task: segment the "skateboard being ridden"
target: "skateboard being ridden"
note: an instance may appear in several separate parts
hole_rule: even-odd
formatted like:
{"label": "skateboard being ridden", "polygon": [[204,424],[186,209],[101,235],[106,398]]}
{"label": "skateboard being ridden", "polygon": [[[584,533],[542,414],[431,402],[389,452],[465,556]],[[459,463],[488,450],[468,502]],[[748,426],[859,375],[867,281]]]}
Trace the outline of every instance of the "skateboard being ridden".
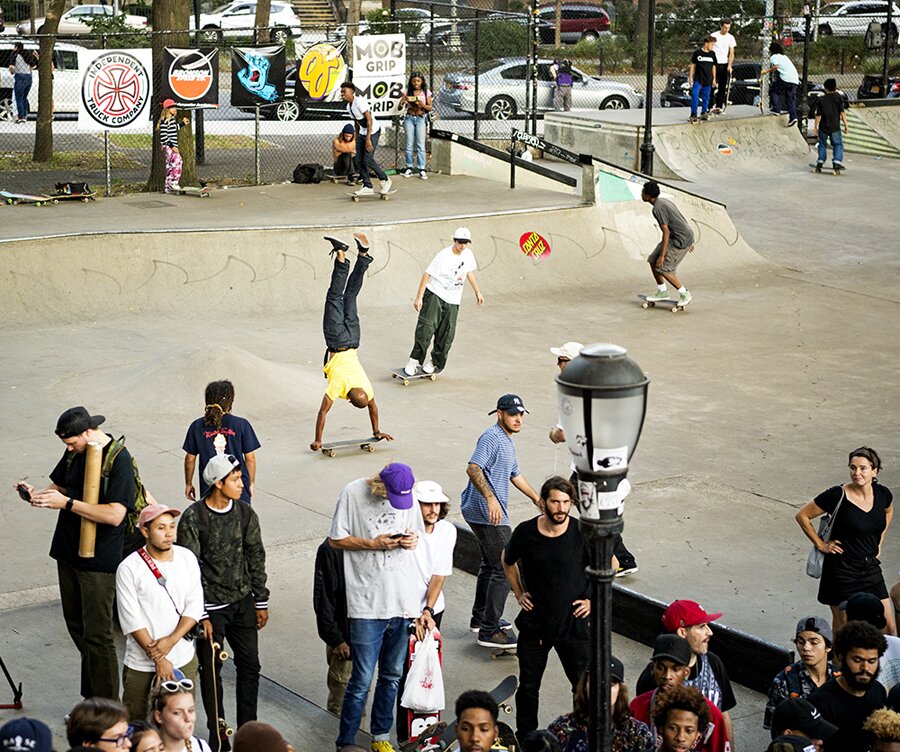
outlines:
{"label": "skateboard being ridden", "polygon": [[694,251],[694,235],[686,219],[672,202],[661,197],[659,184],[654,181],[649,181],[643,186],[641,198],[645,202],[651,204],[654,218],[657,222],[662,233],[662,240],[647,259],[658,288],[656,292],[646,295],[646,301],[650,303],[668,301],[670,297],[666,284],[667,281],[676,288],[678,295],[677,305],[682,308],[691,302],[693,296],[683,285],[675,273],[680,262],[688,253]]}
{"label": "skateboard being ridden", "polygon": [[[366,272],[372,261],[367,235],[354,232],[358,253],[352,272],[350,262],[345,256],[350,247],[339,239],[329,236],[324,237],[332,246],[331,254],[335,256],[331,279],[325,302],[323,322],[323,333],[327,349],[323,369],[328,384],[317,415],[314,440],[310,445],[311,451],[323,450],[322,440],[327,415],[336,399],[345,400],[358,409],[368,408],[373,439],[392,441],[393,437],[379,430],[379,416],[372,386],[358,358],[360,339],[360,327],[357,305],[357,298],[362,287]],[[365,437],[357,443],[367,443]]]}

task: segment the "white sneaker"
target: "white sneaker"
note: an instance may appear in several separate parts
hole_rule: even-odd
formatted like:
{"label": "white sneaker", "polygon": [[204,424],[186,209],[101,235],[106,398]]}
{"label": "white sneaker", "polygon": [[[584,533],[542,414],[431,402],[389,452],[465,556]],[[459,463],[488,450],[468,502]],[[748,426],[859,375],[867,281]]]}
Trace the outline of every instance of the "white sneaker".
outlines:
{"label": "white sneaker", "polygon": [[417,360],[411,358],[407,364],[404,368],[404,373],[409,376],[413,376],[416,374],[420,364]]}
{"label": "white sneaker", "polygon": [[432,361],[430,356],[427,356],[425,361],[422,366],[423,372],[427,374],[433,374],[436,369]]}
{"label": "white sneaker", "polygon": [[691,302],[692,298],[691,292],[687,290],[683,293],[679,293],[679,305],[685,306]]}
{"label": "white sneaker", "polygon": [[421,170],[419,173],[419,177],[423,180],[427,180],[428,178],[427,174],[425,170]]}
{"label": "white sneaker", "polygon": [[386,194],[390,192],[392,187],[392,182],[389,178],[381,182],[381,186],[380,193],[382,194]]}
{"label": "white sneaker", "polygon": [[401,176],[405,178],[408,178],[412,176],[412,169],[408,168],[402,172]]}
{"label": "white sneaker", "polygon": [[177,183],[173,183],[169,188],[173,191],[178,191],[182,190],[179,184]]}
{"label": "white sneaker", "polygon": [[361,196],[374,195],[374,191],[372,187],[368,186],[363,186],[355,192],[354,195]]}

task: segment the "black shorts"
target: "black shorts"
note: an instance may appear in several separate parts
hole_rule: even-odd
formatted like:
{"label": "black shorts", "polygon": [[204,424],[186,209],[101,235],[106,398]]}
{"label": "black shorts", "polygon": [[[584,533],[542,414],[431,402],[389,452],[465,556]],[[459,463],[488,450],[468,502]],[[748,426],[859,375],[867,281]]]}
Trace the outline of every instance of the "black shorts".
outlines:
{"label": "black shorts", "polygon": [[817,599],[820,603],[831,606],[838,606],[853,594],[861,592],[871,593],[881,600],[888,599],[888,593],[879,561],[873,557],[864,561],[847,559],[842,555],[826,555]]}

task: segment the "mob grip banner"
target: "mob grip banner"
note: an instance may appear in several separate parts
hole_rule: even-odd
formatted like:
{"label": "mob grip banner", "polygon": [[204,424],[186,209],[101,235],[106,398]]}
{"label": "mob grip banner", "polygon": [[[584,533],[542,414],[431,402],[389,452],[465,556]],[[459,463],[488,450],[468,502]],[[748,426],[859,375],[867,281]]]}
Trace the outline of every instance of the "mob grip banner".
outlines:
{"label": "mob grip banner", "polygon": [[401,99],[405,91],[406,81],[406,42],[404,34],[387,34],[383,35],[362,35],[353,37],[353,82],[357,89],[368,101],[373,112],[378,116],[389,116],[398,115],[402,113]]}

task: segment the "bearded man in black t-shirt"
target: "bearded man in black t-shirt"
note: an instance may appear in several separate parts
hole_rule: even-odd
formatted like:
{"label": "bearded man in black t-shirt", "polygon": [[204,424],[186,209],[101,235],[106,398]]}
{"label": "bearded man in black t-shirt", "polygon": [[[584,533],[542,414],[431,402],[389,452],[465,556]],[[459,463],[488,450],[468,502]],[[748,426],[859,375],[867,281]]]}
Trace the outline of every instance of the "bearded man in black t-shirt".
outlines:
{"label": "bearded man in black t-shirt", "polygon": [[513,593],[522,609],[515,622],[519,632],[517,652],[520,672],[516,697],[518,737],[537,729],[540,685],[550,650],[555,650],[573,690],[587,667],[589,653],[588,618],[590,614],[589,585],[585,571],[590,559],[577,521],[573,521],[569,514],[575,491],[570,481],[556,475],[546,480],[541,489],[539,504],[542,515],[517,525],[503,553],[503,565]]}
{"label": "bearded man in black t-shirt", "polygon": [[[106,419],[101,415],[92,415],[82,406],[68,409],[59,417],[55,433],[66,446],[65,453],[50,474],[51,485],[39,492],[27,484],[21,484],[30,494],[31,506],[59,511],[49,555],[56,560],[62,609],[69,634],[81,654],[81,695],[86,698],[99,697],[115,700],[119,699],[119,667],[113,635],[113,608],[116,570],[122,559],[126,514],[135,508],[135,481],[132,459],[126,448],[121,448],[115,456],[108,474],[100,483],[98,504],[88,504],[81,500],[83,495],[87,447],[92,442],[103,447],[103,462],[113,440],[112,436],[97,429]],[[88,558],[79,556],[79,543],[82,518],[96,523],[95,556]]]}

